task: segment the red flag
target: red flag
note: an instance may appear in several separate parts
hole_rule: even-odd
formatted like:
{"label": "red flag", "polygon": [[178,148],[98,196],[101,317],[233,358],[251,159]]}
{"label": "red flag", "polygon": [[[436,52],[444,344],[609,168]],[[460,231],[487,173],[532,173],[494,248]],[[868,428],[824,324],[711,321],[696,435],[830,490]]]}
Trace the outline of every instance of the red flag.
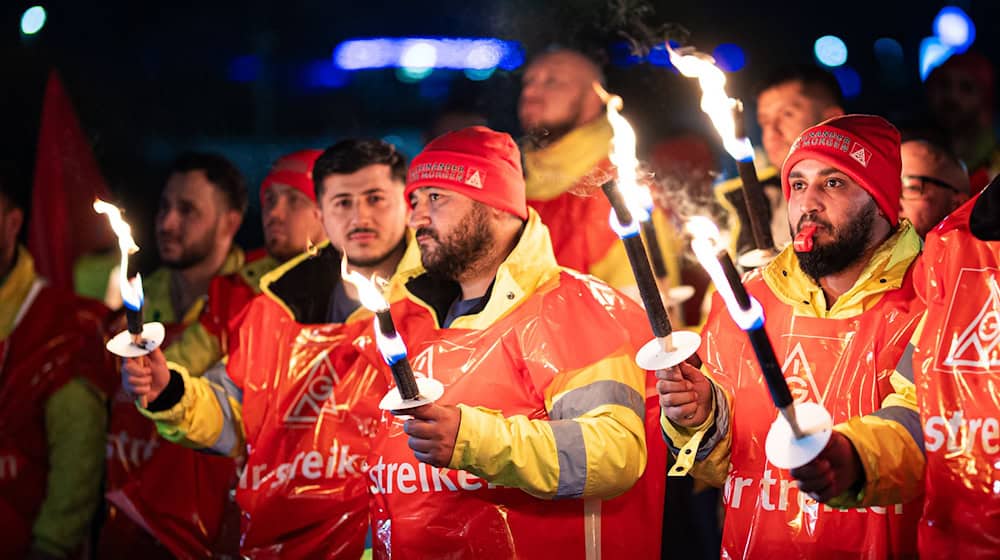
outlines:
{"label": "red flag", "polygon": [[43,105],[36,159],[28,237],[28,244],[38,272],[56,286],[73,290],[73,262],[82,254],[113,246],[114,240],[105,221],[93,211],[92,204],[95,197],[108,198],[108,189],[58,74],[53,69],[48,78]]}

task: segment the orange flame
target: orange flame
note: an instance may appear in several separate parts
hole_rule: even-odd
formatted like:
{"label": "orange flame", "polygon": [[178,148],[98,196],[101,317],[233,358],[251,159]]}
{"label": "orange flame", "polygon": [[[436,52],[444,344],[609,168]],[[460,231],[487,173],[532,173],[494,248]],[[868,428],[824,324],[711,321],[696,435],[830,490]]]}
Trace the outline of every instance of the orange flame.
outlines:
{"label": "orange flame", "polygon": [[133,238],[130,225],[123,219],[121,210],[117,207],[97,198],[92,205],[96,212],[107,216],[111,227],[117,238],[121,254],[121,259],[119,267],[119,286],[123,302],[132,309],[137,309],[142,306],[143,294],[141,278],[138,274],[130,283],[127,277],[129,255],[136,253],[140,250]]}
{"label": "orange flame", "polygon": [[617,169],[617,186],[634,218],[639,221],[645,221],[649,219],[653,203],[649,189],[640,185],[638,179],[639,162],[636,156],[637,139],[634,130],[630,124],[620,113],[623,107],[623,101],[620,96],[608,93],[599,83],[594,82],[592,87],[607,107],[607,117],[613,131],[609,159]]}
{"label": "orange flame", "polygon": [[353,285],[357,288],[360,301],[363,307],[373,312],[383,311],[389,308],[389,305],[382,295],[382,289],[387,285],[386,281],[375,274],[372,275],[371,279],[366,278],[360,273],[353,270],[348,272],[347,263],[346,253],[341,260],[341,278]]}

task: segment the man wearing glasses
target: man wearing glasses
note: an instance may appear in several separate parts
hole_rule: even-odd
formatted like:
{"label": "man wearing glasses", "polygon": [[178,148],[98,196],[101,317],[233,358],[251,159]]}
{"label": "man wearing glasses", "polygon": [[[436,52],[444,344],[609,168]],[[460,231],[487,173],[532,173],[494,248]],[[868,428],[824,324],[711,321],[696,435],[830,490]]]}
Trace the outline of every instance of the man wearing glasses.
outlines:
{"label": "man wearing glasses", "polygon": [[904,142],[901,146],[902,172],[901,216],[908,219],[922,238],[944,218],[967,200],[970,192],[970,181],[964,165],[958,158],[947,149],[928,140],[916,139]]}

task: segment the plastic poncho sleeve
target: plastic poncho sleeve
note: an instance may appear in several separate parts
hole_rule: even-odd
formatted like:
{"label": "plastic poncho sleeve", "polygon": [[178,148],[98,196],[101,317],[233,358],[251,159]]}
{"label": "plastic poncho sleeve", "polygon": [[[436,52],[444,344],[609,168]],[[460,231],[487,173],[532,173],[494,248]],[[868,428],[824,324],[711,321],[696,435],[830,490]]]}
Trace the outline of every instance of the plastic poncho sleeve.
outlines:
{"label": "plastic poncho sleeve", "polygon": [[80,378],[74,378],[54,393],[45,404],[45,427],[48,440],[48,458],[50,467],[48,476],[46,497],[33,526],[33,546],[55,556],[65,556],[81,543],[89,531],[91,522],[98,509],[105,457],[107,413],[104,397],[96,388]]}
{"label": "plastic poncho sleeve", "polygon": [[460,405],[462,416],[454,452],[449,467],[469,471],[495,484],[519,488],[534,496],[547,499],[591,497],[610,498],[630,489],[645,469],[646,455],[644,428],[644,372],[635,366],[629,354],[624,350],[578,370],[558,374],[544,391],[548,420],[532,419],[522,415],[506,417],[500,411]]}
{"label": "plastic poncho sleeve", "polygon": [[187,447],[232,457],[242,455],[245,449],[245,436],[242,418],[242,391],[228,378],[223,367],[218,365],[210,370],[202,377],[191,377],[183,366],[168,362],[172,379],[157,399],[149,404],[149,409],[139,408],[140,413],[154,421],[161,436],[171,442]]}
{"label": "plastic poncho sleeve", "polygon": [[689,474],[694,478],[712,486],[721,487],[725,481],[729,468],[731,437],[729,426],[732,405],[729,395],[713,380],[708,372],[703,370],[712,383],[713,395],[710,414],[704,423],[697,427],[686,428],[673,424],[663,413],[661,408],[660,422],[664,437],[675,460],[674,464],[669,473],[670,476],[683,476]]}
{"label": "plastic poncho sleeve", "polygon": [[224,357],[221,345],[217,337],[210,333],[199,320],[188,326],[177,340],[170,344],[164,351],[165,358],[169,361],[183,366],[188,374],[196,377],[203,374]]}

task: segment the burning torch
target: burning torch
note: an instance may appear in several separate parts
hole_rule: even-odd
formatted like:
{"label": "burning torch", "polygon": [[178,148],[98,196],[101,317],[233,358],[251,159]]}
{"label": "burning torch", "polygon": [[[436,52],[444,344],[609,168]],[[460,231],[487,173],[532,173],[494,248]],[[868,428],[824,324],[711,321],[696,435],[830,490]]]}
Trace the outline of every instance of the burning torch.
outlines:
{"label": "burning torch", "polygon": [[[139,251],[131,233],[131,227],[124,220],[120,209],[113,205],[99,199],[93,203],[94,210],[107,216],[112,229],[117,237],[121,255],[119,267],[119,287],[126,314],[127,328],[108,341],[106,345],[107,350],[118,356],[125,358],[136,358],[146,356],[161,345],[165,337],[165,327],[159,322],[143,324],[143,292],[141,278],[138,274],[129,281],[128,276],[128,257]],[[148,404],[144,395],[140,400],[143,408]]]}
{"label": "burning torch", "polygon": [[424,377],[416,379],[410,364],[405,343],[395,327],[389,305],[383,297],[379,285],[384,286],[385,281],[373,275],[370,281],[357,271],[347,271],[347,258],[345,253],[341,262],[341,279],[357,287],[361,305],[375,314],[374,327],[377,348],[390,368],[396,387],[392,389],[384,396],[379,405],[381,409],[392,412],[410,409],[434,402],[442,396],[444,391],[443,385],[436,380]]}
{"label": "burning torch", "polygon": [[685,49],[678,51],[667,45],[672,64],[686,77],[697,78],[702,91],[701,108],[709,117],[720,136],[726,151],[735,159],[742,186],[743,197],[756,249],[740,256],[739,263],[746,268],[757,268],[770,262],[777,254],[769,225],[764,219],[768,214],[768,202],[758,178],[753,158],[753,147],[744,130],[742,103],[729,97],[725,91],[726,77],[722,70],[717,67],[710,56]]}
{"label": "burning torch", "polygon": [[638,161],[635,155],[636,139],[633,129],[620,113],[623,103],[619,96],[611,96],[599,88],[598,92],[606,101],[608,118],[613,130],[612,148],[609,157],[617,169],[618,183],[613,179],[601,186],[612,207],[608,222],[624,245],[650,325],[656,338],[643,346],[636,355],[636,363],[644,369],[651,371],[675,366],[693,355],[700,345],[700,337],[695,333],[687,331],[674,332],[668,315],[665,309],[640,233],[642,222],[649,221],[653,204],[649,191],[640,187],[637,178]]}
{"label": "burning torch", "polygon": [[686,229],[692,236],[692,249],[699,262],[708,273],[735,323],[747,333],[772,399],[780,414],[770,428],[765,444],[766,455],[771,463],[780,468],[790,469],[804,465],[813,459],[823,450],[831,435],[832,420],[826,409],[816,403],[795,403],[764,327],[765,317],[760,303],[747,292],[728,252],[719,246],[719,230],[707,217],[693,217],[686,225]]}

